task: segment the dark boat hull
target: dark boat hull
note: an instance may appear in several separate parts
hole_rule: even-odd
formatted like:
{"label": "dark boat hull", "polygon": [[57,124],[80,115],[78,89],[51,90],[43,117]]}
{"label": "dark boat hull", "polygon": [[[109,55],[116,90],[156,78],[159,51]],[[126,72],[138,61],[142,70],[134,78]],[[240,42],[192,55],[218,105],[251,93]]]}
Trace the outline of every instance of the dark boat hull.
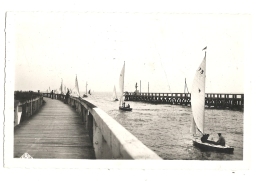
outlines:
{"label": "dark boat hull", "polygon": [[118,101],[118,99],[114,99],[114,101]]}
{"label": "dark boat hull", "polygon": [[203,143],[198,139],[194,139],[193,141],[193,145],[199,148],[204,151],[213,151],[225,153],[233,153],[234,149],[234,148],[227,145],[226,146],[216,145],[211,144],[207,143]]}
{"label": "dark boat hull", "polygon": [[132,111],[132,108],[124,107],[119,107],[119,110],[126,111]]}

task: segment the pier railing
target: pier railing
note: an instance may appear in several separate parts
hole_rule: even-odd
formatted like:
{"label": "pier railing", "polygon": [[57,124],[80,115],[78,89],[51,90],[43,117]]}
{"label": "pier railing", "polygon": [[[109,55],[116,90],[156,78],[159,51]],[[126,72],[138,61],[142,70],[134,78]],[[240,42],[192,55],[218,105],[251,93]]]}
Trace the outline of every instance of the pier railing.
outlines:
{"label": "pier railing", "polygon": [[[76,97],[70,97],[68,100],[68,104],[74,108],[78,112],[81,117],[83,122],[85,122],[86,129],[88,130],[90,138],[93,144],[94,149],[96,158],[101,159],[161,159],[159,156],[147,147],[120,124],[106,113],[102,110],[90,102]],[[65,100],[65,95],[57,94],[53,94],[53,98],[63,101]],[[43,96],[46,97],[52,98],[52,95],[49,93],[43,93]]]}
{"label": "pier railing", "polygon": [[[125,92],[125,100],[128,101],[136,101],[152,103],[157,104],[170,104],[179,105],[190,106],[191,104],[191,94],[189,93],[140,93],[138,94],[129,92]],[[244,94],[228,94],[210,93],[206,93],[205,96],[205,106],[209,108],[224,109],[226,109],[243,110],[244,106]]]}
{"label": "pier railing", "polygon": [[26,92],[19,91],[15,91],[14,96],[15,100],[14,101],[14,126],[18,125],[22,121],[23,121],[28,118],[34,114],[39,110],[43,103],[43,96],[42,94],[38,92],[38,93],[30,91]]}

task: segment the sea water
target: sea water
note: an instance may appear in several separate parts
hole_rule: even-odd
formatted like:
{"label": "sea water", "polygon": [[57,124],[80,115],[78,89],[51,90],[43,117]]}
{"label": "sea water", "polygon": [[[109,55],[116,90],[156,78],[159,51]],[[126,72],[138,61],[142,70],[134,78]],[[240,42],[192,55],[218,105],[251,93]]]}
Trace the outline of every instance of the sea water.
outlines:
{"label": "sea water", "polygon": [[234,153],[232,154],[211,152],[205,152],[193,146],[192,141],[192,136],[190,131],[192,116],[191,108],[186,106],[163,104],[152,104],[148,103],[127,101],[125,105],[129,104],[134,109],[130,112],[119,110],[119,101],[112,101],[112,92],[108,93],[94,92],[85,99],[89,101],[106,112],[109,115],[117,121],[149,148],[159,155],[161,158],[169,160],[243,160],[243,112],[227,110],[205,109],[205,123],[204,132],[210,134],[209,139],[217,141],[218,137],[217,133],[221,132],[226,141],[226,144],[234,147]]}

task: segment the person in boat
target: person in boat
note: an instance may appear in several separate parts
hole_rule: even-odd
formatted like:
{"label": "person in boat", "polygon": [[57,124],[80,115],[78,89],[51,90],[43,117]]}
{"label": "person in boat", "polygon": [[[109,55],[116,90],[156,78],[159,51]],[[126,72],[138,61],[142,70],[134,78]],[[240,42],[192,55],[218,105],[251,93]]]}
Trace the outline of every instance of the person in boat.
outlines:
{"label": "person in boat", "polygon": [[217,142],[214,144],[218,145],[225,146],[225,140],[223,136],[222,137],[221,133],[218,133],[219,138]]}
{"label": "person in boat", "polygon": [[209,134],[203,134],[201,138],[201,142],[203,142],[203,143],[207,141],[208,141]]}
{"label": "person in boat", "polygon": [[217,144],[213,141],[208,140],[209,136],[209,134],[203,134],[203,136],[201,138],[201,142],[206,143],[213,144]]}
{"label": "person in boat", "polygon": [[122,106],[123,107],[125,107],[125,101]]}
{"label": "person in boat", "polygon": [[130,105],[128,103],[127,108],[130,108]]}

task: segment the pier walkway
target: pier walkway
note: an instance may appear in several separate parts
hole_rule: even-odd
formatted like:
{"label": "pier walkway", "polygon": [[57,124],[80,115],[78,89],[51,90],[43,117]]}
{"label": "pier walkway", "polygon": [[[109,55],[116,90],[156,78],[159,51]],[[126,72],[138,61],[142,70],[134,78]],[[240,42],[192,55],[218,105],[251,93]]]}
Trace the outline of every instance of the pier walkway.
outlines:
{"label": "pier walkway", "polygon": [[14,129],[14,158],[19,158],[25,153],[27,153],[34,158],[49,158],[72,159],[95,159],[95,155],[93,146],[84,122],[82,122],[81,118],[73,108],[59,100],[47,98],[44,98],[45,103],[38,113],[34,115],[27,120],[23,121],[18,125]]}

